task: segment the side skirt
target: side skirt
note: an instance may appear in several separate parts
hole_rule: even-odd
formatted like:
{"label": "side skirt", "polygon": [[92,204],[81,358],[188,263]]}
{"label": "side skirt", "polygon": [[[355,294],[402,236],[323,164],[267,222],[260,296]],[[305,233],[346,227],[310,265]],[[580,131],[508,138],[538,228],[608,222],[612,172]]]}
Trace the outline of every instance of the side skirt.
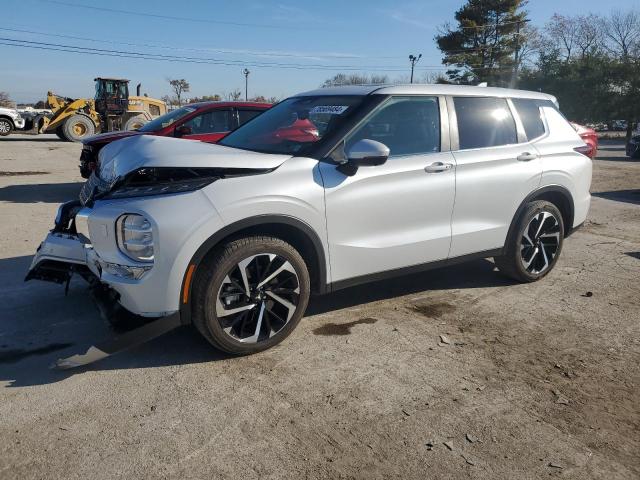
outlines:
{"label": "side skirt", "polygon": [[330,284],[328,290],[331,292],[354,286],[416,273],[422,272],[479,259],[500,256],[503,252],[502,248],[489,250],[447,259],[385,271],[338,281]]}

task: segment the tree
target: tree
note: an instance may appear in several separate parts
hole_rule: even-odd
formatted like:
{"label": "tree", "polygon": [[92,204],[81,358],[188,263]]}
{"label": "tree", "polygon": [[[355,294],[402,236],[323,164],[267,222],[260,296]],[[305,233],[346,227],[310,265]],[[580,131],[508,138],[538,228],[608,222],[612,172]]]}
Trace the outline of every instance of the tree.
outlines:
{"label": "tree", "polygon": [[443,64],[450,66],[447,72],[450,80],[457,83],[470,84],[485,82],[500,86],[508,85],[517,74],[520,61],[515,59],[526,40],[525,31],[521,30],[527,20],[527,12],[522,9],[527,0],[469,0],[454,14],[457,25],[455,29],[448,23],[443,26],[439,35],[435,37],[438,47],[444,55]]}
{"label": "tree", "polygon": [[617,56],[627,58],[640,55],[640,11],[631,10],[626,12],[616,10],[611,13],[610,17],[603,19],[602,24],[602,30],[607,41],[606,48]]}
{"label": "tree", "polygon": [[0,107],[4,107],[13,108],[14,104],[10,99],[9,94],[5,92],[0,91]]}
{"label": "tree", "polygon": [[328,87],[350,85],[377,84],[384,84],[389,83],[389,79],[387,75],[378,75],[374,74],[370,75],[365,73],[353,73],[351,74],[339,73],[328,79],[320,87]]}
{"label": "tree", "polygon": [[565,62],[577,56],[583,58],[590,54],[596,54],[601,45],[601,41],[602,36],[600,27],[602,23],[600,18],[593,14],[570,17],[554,14],[545,27],[545,33],[547,37],[545,42],[547,47],[558,49]]}
{"label": "tree", "polygon": [[34,109],[46,109],[47,107],[46,102],[42,100],[38,100],[34,105]]}
{"label": "tree", "polygon": [[242,97],[243,95],[241,90],[236,88],[232,91],[225,94],[225,98],[229,101],[239,101]]}
{"label": "tree", "polygon": [[592,122],[608,122],[615,119],[627,120],[627,138],[630,137],[634,123],[640,118],[640,24],[640,15],[635,11],[622,12],[614,11],[611,15],[602,18],[591,15],[578,15],[571,17],[554,16],[544,29],[543,47],[539,50],[537,62],[523,71],[521,86],[526,89],[543,91],[556,96],[564,113],[571,119],[581,123]]}
{"label": "tree", "polygon": [[175,94],[179,107],[181,104],[181,98],[183,93],[190,91],[190,84],[184,79],[167,79],[172,89]]}
{"label": "tree", "polygon": [[195,97],[191,98],[191,102],[193,103],[209,101],[219,101],[221,100],[221,96],[217,94],[213,94],[215,95],[205,95],[201,97]]}

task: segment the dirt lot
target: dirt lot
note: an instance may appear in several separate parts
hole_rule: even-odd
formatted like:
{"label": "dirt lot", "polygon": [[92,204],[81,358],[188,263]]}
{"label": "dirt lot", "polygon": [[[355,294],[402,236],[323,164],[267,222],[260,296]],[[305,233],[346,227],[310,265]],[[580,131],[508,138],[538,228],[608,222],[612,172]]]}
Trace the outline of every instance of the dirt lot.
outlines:
{"label": "dirt lot", "polygon": [[[347,290],[313,300],[309,314],[290,338],[278,348],[247,358],[228,358],[216,352],[188,327],[81,370],[62,372],[47,369],[54,359],[81,351],[94,341],[110,335],[80,281],[73,283],[66,299],[61,287],[40,282],[22,282],[33,253],[51,224],[58,203],[77,195],[81,182],[76,166],[80,148],[45,135],[35,138],[16,136],[0,139],[0,332],[0,479],[52,478],[422,478],[567,478],[638,479],[640,472],[640,162],[624,159],[621,143],[603,144],[594,169],[592,210],[584,228],[568,239],[556,270],[537,285],[516,285],[501,277],[487,260]],[[448,337],[450,344],[439,344],[439,335]]]}

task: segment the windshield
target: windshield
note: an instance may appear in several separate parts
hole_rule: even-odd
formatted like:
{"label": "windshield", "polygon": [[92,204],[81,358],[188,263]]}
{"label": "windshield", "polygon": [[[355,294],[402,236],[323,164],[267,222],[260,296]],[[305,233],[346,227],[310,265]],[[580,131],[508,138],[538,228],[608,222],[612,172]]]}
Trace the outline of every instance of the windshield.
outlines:
{"label": "windshield", "polygon": [[166,127],[174,123],[178,120],[195,111],[196,109],[193,107],[183,107],[178,109],[171,111],[147,123],[138,130],[142,132],[154,132],[161,129]]}
{"label": "windshield", "polygon": [[231,147],[268,153],[298,155],[337,129],[344,121],[363,101],[363,96],[327,96],[292,97],[276,105],[226,136],[219,144]]}

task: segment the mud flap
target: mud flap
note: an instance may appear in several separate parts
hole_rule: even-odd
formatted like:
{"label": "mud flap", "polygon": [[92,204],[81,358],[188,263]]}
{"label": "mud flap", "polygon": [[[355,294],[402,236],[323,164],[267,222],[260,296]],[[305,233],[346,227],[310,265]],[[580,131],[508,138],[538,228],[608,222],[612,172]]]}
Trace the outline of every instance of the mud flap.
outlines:
{"label": "mud flap", "polygon": [[125,333],[116,337],[102,342],[90,347],[84,354],[78,354],[58,360],[51,365],[51,369],[69,369],[90,364],[114,354],[144,343],[172,330],[181,325],[179,311],[174,314],[162,317],[143,326]]}

